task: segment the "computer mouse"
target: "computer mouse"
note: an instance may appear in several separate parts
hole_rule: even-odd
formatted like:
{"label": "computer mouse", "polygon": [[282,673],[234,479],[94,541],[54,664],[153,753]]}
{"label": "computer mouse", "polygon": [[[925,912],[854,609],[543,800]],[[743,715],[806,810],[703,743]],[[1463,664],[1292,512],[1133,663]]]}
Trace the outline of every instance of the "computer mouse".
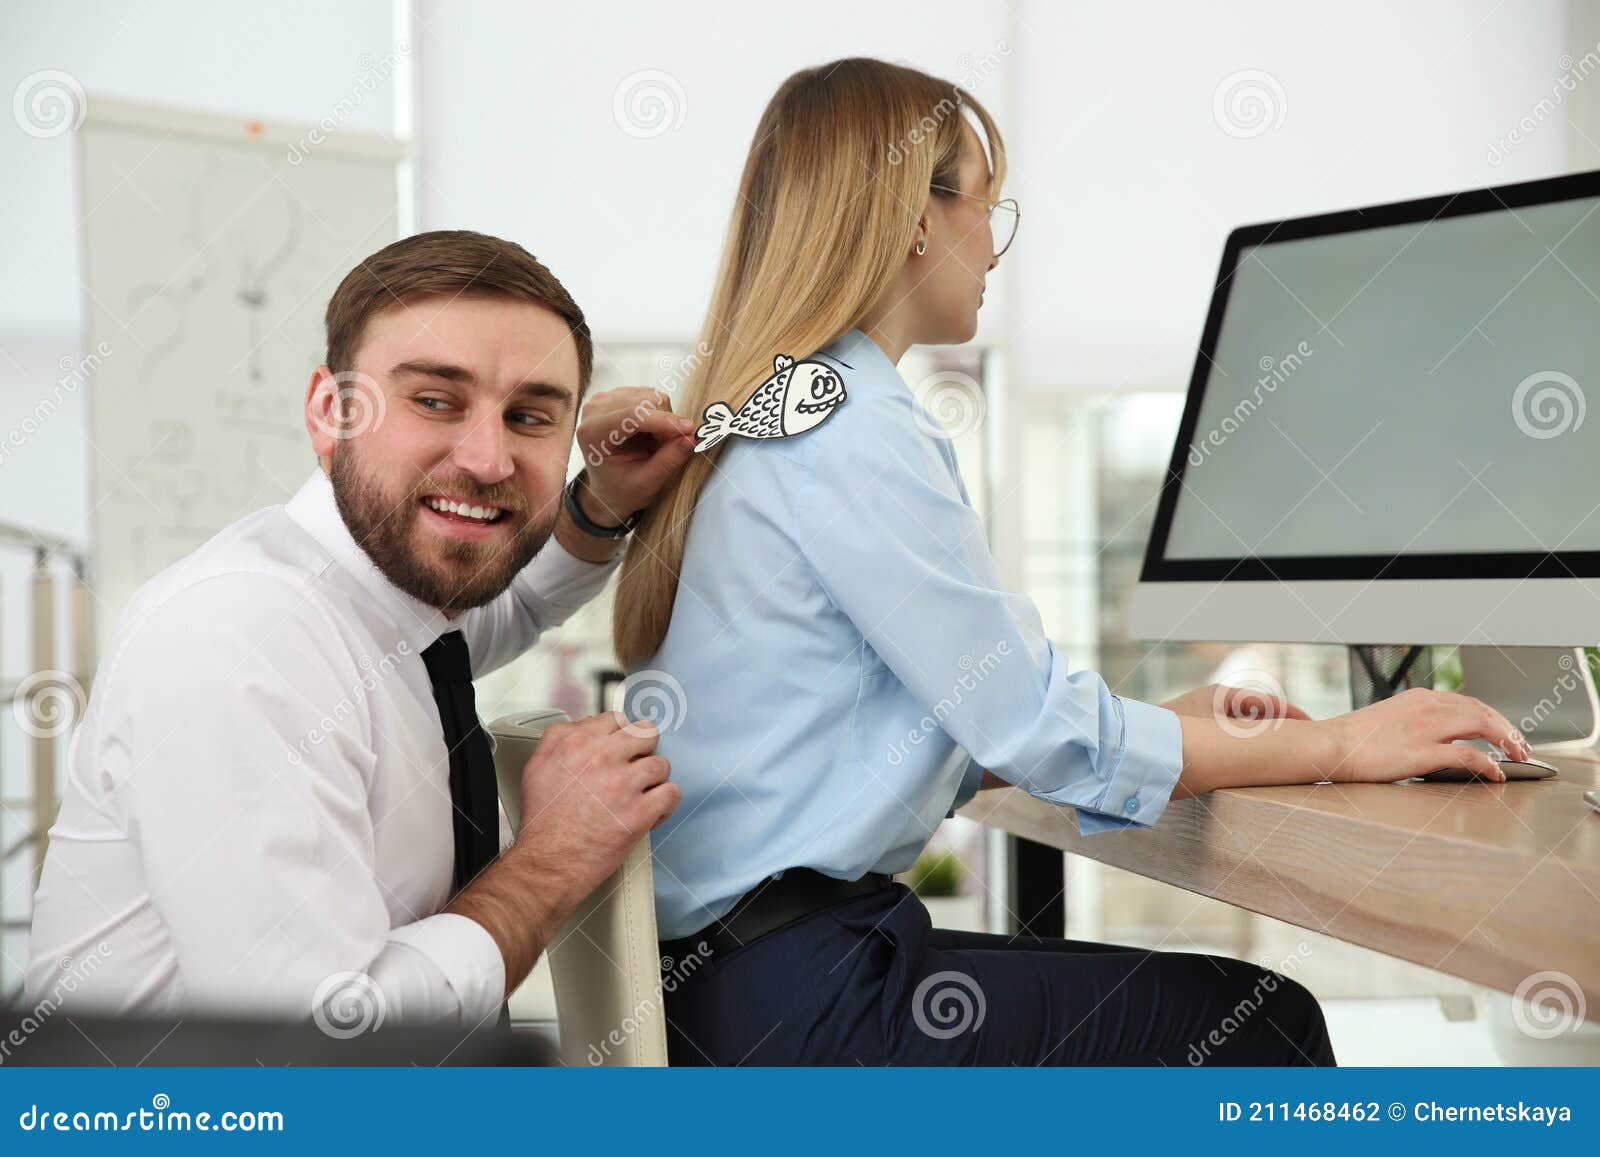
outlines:
{"label": "computer mouse", "polygon": [[[1553,765],[1534,757],[1519,761],[1511,758],[1497,748],[1489,746],[1488,751],[1505,775],[1507,781],[1549,779],[1557,776],[1557,770]],[[1492,782],[1470,769],[1459,767],[1438,769],[1417,778],[1431,782],[1462,782],[1472,780]]]}

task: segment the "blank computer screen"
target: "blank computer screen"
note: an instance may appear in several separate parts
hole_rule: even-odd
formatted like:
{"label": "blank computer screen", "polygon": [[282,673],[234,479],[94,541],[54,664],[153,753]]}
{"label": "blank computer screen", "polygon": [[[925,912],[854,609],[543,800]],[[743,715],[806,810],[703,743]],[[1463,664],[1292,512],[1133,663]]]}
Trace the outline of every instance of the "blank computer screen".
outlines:
{"label": "blank computer screen", "polygon": [[1600,376],[1600,197],[1585,198],[1248,246],[1238,256],[1192,432],[1181,447],[1185,461],[1164,552],[1169,560],[1600,550],[1600,404],[1588,406]]}

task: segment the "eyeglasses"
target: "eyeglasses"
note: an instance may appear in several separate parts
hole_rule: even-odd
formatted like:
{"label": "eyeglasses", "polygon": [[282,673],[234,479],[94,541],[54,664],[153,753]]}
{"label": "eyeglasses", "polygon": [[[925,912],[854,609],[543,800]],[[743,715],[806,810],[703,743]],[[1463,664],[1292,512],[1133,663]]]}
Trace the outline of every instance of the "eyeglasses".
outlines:
{"label": "eyeglasses", "polygon": [[986,205],[992,233],[995,238],[1004,238],[994,253],[995,260],[1004,254],[1014,240],[1020,220],[1020,210],[1016,199],[1007,198],[996,201],[943,185],[933,185],[931,188],[982,202]]}

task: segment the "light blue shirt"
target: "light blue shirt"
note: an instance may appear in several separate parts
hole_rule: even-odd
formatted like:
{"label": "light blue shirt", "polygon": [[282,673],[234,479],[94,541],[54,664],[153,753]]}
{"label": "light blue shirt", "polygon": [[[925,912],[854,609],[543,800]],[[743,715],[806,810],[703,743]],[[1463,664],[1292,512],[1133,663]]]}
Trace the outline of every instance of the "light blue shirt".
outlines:
{"label": "light blue shirt", "polygon": [[729,439],[690,524],[670,628],[658,653],[628,680],[625,703],[630,717],[656,717],[683,803],[652,835],[660,935],[669,939],[700,931],[766,877],[800,866],[845,879],[908,869],[944,817],[976,792],[984,768],[1046,801],[1074,807],[1084,833],[1157,821],[1181,769],[1181,730],[1172,711],[1114,695],[1092,670],[1070,671],[1028,597],[1005,590],[951,448],[877,344],[854,329],[815,355],[838,366],[848,397],[820,426],[800,436],[769,440]]}

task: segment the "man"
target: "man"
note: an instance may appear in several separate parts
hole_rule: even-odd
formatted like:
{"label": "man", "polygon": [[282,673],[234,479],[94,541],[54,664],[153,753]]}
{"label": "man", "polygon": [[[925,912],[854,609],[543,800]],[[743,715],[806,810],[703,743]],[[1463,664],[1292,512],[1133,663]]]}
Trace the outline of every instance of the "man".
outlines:
{"label": "man", "polygon": [[[327,353],[307,387],[304,418],[319,468],[286,505],[252,513],[143,587],[125,611],[103,659],[85,717],[71,747],[69,780],[36,899],[27,987],[30,1003],[48,998],[121,1013],[160,1014],[185,1009],[304,1017],[379,992],[387,1017],[453,1017],[470,1026],[495,1015],[568,915],[679,802],[652,730],[609,713],[551,729],[522,773],[521,830],[512,836],[497,803],[490,747],[472,707],[470,680],[514,659],[604,586],[632,514],[647,506],[692,452],[692,429],[655,390],[610,390],[577,415],[592,369],[592,343],[581,311],[547,269],[517,244],[466,231],[409,236],[374,254],[345,277],[326,309]],[[593,465],[563,487],[575,431]],[[93,955],[96,963],[61,996],[62,968]]]}

